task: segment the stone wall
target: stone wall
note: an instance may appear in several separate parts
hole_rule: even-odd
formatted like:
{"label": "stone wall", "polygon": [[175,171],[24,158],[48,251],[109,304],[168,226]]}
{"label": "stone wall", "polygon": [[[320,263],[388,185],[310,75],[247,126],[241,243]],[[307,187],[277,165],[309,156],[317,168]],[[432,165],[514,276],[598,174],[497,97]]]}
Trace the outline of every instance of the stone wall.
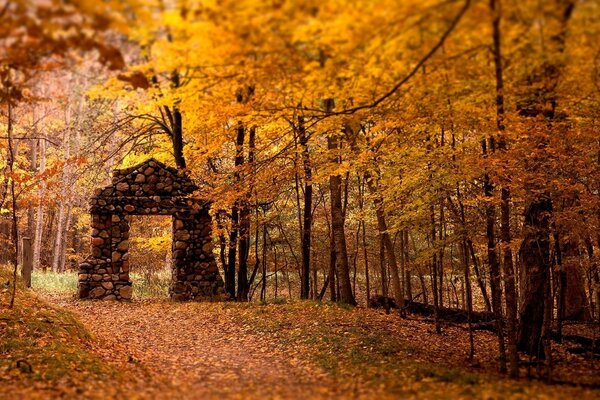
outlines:
{"label": "stone wall", "polygon": [[105,188],[96,190],[95,195],[90,201],[91,221],[91,254],[80,264],[78,290],[80,298],[127,300],[132,296],[132,283],[129,278],[129,215],[173,215],[172,268],[172,279],[168,294],[175,300],[219,300],[223,298],[223,281],[218,270],[212,249],[211,218],[208,211],[208,204],[192,196],[195,186],[185,175],[155,160],[151,159],[135,167],[114,171],[112,184]]}

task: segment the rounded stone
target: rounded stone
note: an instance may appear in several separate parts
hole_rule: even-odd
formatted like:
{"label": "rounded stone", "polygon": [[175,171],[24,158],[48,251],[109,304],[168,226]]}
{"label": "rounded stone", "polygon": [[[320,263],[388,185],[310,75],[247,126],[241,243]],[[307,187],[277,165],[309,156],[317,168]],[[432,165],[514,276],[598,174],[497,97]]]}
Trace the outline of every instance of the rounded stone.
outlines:
{"label": "rounded stone", "polygon": [[93,237],[91,241],[92,245],[95,246],[102,246],[104,243],[104,239],[100,237]]}
{"label": "rounded stone", "polygon": [[132,205],[128,204],[124,206],[124,210],[128,212],[133,212],[135,209],[136,208]]}
{"label": "rounded stone", "polygon": [[125,182],[121,182],[116,185],[116,190],[121,191],[127,191],[129,188],[129,184]]}
{"label": "rounded stone", "polygon": [[103,296],[106,292],[105,291],[102,287],[96,287],[89,292],[89,296],[92,298],[99,298]]}
{"label": "rounded stone", "polygon": [[103,288],[107,290],[112,290],[113,288],[113,283],[111,282],[103,282],[102,285]]}
{"label": "rounded stone", "polygon": [[120,289],[119,294],[123,299],[131,299],[132,295],[132,286],[125,286]]}
{"label": "rounded stone", "polygon": [[145,175],[141,174],[137,174],[135,178],[135,183],[141,183],[145,182],[146,178]]}
{"label": "rounded stone", "polygon": [[202,250],[204,253],[208,254],[212,253],[212,248],[213,250],[212,243],[210,243],[210,242],[203,245]]}
{"label": "rounded stone", "polygon": [[178,240],[186,241],[190,239],[190,234],[185,231],[182,231],[180,230],[175,232],[175,239]]}

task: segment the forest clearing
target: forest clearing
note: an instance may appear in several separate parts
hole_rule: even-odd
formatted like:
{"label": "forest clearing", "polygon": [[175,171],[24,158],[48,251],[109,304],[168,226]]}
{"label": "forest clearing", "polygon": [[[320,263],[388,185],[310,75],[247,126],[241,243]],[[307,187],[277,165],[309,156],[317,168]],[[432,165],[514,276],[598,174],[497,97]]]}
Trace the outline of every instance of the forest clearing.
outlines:
{"label": "forest clearing", "polygon": [[184,399],[589,398],[600,398],[600,131],[600,3],[594,0],[268,0],[0,0],[0,398]]}

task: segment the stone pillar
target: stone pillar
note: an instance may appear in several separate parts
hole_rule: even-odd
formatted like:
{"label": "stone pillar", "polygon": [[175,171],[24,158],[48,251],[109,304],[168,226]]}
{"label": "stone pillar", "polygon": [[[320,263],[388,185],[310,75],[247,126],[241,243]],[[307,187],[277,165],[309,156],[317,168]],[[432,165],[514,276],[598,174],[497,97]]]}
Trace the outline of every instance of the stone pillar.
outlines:
{"label": "stone pillar", "polygon": [[111,235],[111,251],[112,269],[110,272],[113,286],[111,294],[118,300],[127,300],[131,299],[132,293],[132,284],[129,279],[129,256],[128,252],[129,246],[129,224],[130,216],[123,214],[113,214],[111,217],[112,224]]}
{"label": "stone pillar", "polygon": [[212,251],[211,220],[206,209],[196,213],[175,213],[173,220],[173,242],[172,246],[173,256],[173,277],[169,292],[172,299],[177,300],[201,299],[208,300],[221,300],[223,292],[223,281],[219,274],[218,268]]}
{"label": "stone pillar", "polygon": [[119,214],[92,214],[91,255],[80,264],[78,283],[78,292],[80,298],[127,300],[131,298],[132,291],[129,279],[128,250],[129,224],[127,216]]}
{"label": "stone pillar", "polygon": [[109,214],[92,213],[91,218],[91,254],[79,265],[78,286],[78,294],[80,298],[103,298],[106,294],[106,287],[110,287],[110,275],[107,276],[108,271],[112,269],[111,254],[111,238],[112,220]]}

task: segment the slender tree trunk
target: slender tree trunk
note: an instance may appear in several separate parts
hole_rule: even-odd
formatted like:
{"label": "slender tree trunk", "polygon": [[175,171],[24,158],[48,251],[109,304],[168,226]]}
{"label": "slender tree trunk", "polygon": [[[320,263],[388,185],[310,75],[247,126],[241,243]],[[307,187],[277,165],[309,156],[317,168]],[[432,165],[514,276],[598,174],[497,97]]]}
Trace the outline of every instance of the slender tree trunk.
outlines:
{"label": "slender tree trunk", "polygon": [[[331,208],[332,224],[331,224],[335,248],[335,264],[340,286],[340,294],[339,301],[346,304],[356,305],[352,290],[349,269],[345,231],[344,225],[345,225],[342,203],[342,180],[340,175],[331,175],[329,179],[330,186]],[[328,138],[328,150],[333,153],[332,160],[338,164],[340,157],[336,154],[340,147],[340,139],[330,134]]]}
{"label": "slender tree trunk", "polygon": [[4,178],[10,181],[9,185],[10,189],[12,223],[11,234],[14,245],[14,250],[11,259],[13,265],[12,288],[9,307],[11,309],[13,308],[16,296],[16,286],[19,253],[20,249],[19,243],[18,220],[18,214],[15,187],[13,172],[14,174],[15,151],[12,137],[13,131],[12,99],[10,93],[10,88],[13,86],[9,83],[4,83],[8,93],[6,97],[8,101],[7,124],[7,158],[6,162],[8,175]]}
{"label": "slender tree trunk", "polygon": [[[171,109],[170,117],[171,127],[171,137],[173,152],[175,163],[178,169],[185,170],[186,168],[186,163],[183,152],[184,145],[183,140],[183,130],[182,115],[178,105],[177,106],[178,101],[175,103]],[[174,71],[171,77],[172,88],[176,89],[180,87],[180,77],[178,72]]]}
{"label": "slender tree trunk", "polygon": [[486,306],[486,310],[491,313],[492,308],[485,282],[481,274],[479,267],[479,261],[475,252],[473,243],[471,239],[467,239],[467,243],[469,248],[469,252],[471,256],[473,262],[473,266],[476,277],[477,282],[482,294],[483,299]]}
{"label": "slender tree trunk", "polygon": [[404,297],[402,293],[402,288],[400,282],[399,271],[394,247],[388,229],[386,221],[383,199],[373,179],[368,172],[365,172],[365,179],[370,192],[374,197],[374,203],[378,226],[379,235],[385,247],[387,256],[386,258],[391,270],[390,278],[394,295],[394,299],[402,311],[404,308]]}
{"label": "slender tree trunk", "polygon": [[65,118],[65,131],[63,136],[62,147],[64,148],[63,161],[65,164],[62,171],[61,180],[64,190],[62,191],[63,195],[59,205],[55,239],[53,249],[52,270],[55,272],[62,272],[63,266],[62,262],[63,258],[64,241],[66,240],[66,224],[68,204],[70,200],[70,170],[71,144],[72,122],[72,105],[68,103]]}
{"label": "slender tree trunk", "polygon": [[409,255],[409,239],[408,232],[406,229],[403,234],[404,234],[404,238],[403,243],[404,245],[402,250],[404,253],[404,258],[406,266],[405,290],[408,301],[411,302],[413,301],[412,290],[412,285],[411,281],[412,277],[411,266]]}
{"label": "slender tree trunk", "polygon": [[304,123],[304,117],[298,116],[298,135],[302,153],[302,159],[304,174],[304,203],[303,212],[302,235],[302,262],[301,285],[301,299],[308,299],[310,291],[310,256],[311,250],[312,228],[312,172],[308,144],[308,140]]}
{"label": "slender tree trunk", "polygon": [[436,333],[441,334],[441,328],[439,318],[439,302],[438,279],[438,265],[437,258],[438,254],[436,250],[435,251],[437,237],[435,215],[435,208],[433,204],[430,205],[431,240],[431,244],[433,251],[431,262],[431,273],[432,289],[434,312],[434,317],[435,327]]}
{"label": "slender tree trunk", "polygon": [[260,297],[262,302],[266,301],[266,293],[267,271],[267,226],[265,223],[263,226],[262,238],[263,238],[262,248],[263,246],[262,255],[262,282],[261,293]]}
{"label": "slender tree trunk", "polygon": [[[492,299],[492,309],[495,316],[497,333],[499,345],[500,365],[500,372],[505,373],[507,370],[505,344],[503,332],[502,299],[502,292],[499,260],[498,259],[496,250],[495,227],[496,217],[495,206],[490,203],[485,205],[487,249]],[[493,194],[493,186],[487,171],[484,176],[484,195],[491,201]],[[494,138],[489,138],[489,150],[492,154],[495,149]],[[484,157],[488,155],[488,147],[484,138],[482,145]]]}
{"label": "slender tree trunk", "polygon": [[466,292],[465,297],[466,303],[467,315],[469,334],[469,342],[470,346],[469,357],[469,361],[472,362],[474,358],[475,353],[474,338],[472,326],[471,321],[471,317],[473,309],[472,300],[472,289],[470,279],[470,274],[469,257],[467,251],[467,247],[466,240],[463,239],[459,245],[460,251],[461,261],[463,265],[463,269],[465,282],[465,290]]}
{"label": "slender tree trunk", "polygon": [[[30,149],[29,153],[30,169],[32,176],[35,176],[37,169],[37,155],[38,151],[37,148],[39,139],[38,138],[39,133],[37,127],[37,108],[34,104],[32,114],[33,125],[32,128],[34,138],[30,139]],[[27,224],[27,235],[30,239],[34,237],[35,231],[35,208],[31,198],[28,203]]]}
{"label": "slender tree trunk", "polygon": [[[232,207],[231,220],[231,228],[229,241],[228,264],[226,274],[225,285],[226,291],[231,300],[236,299],[236,286],[235,282],[236,270],[237,246],[239,228],[239,202],[237,199]],[[236,154],[234,162],[235,167],[234,176],[234,182],[239,185],[241,177],[241,171],[244,161],[243,147],[245,138],[245,127],[239,122],[236,132]]]}
{"label": "slender tree trunk", "polygon": [[[509,373],[512,378],[518,377],[518,355],[516,343],[516,322],[517,304],[515,284],[515,275],[510,244],[511,239],[510,224],[510,189],[504,185],[501,189],[501,241],[503,246],[504,282],[506,294],[507,324],[507,336],[509,367]],[[501,42],[501,0],[490,0],[490,6],[492,13],[492,26],[493,46],[496,86],[496,122],[499,136],[498,147],[500,151],[505,152],[507,148],[505,133],[504,85]]]}
{"label": "slender tree trunk", "polygon": [[[38,196],[37,212],[35,233],[34,235],[33,258],[33,266],[34,270],[40,268],[40,258],[42,247],[42,242],[44,222],[44,206],[43,208],[46,187],[45,180],[41,179],[39,187]],[[45,172],[46,164],[46,143],[44,139],[41,139],[39,145],[40,158],[39,167],[39,174],[41,175]]]}
{"label": "slender tree trunk", "polygon": [[256,129],[253,127],[249,129],[248,143],[249,147],[248,164],[250,167],[250,172],[248,193],[242,201],[242,205],[240,213],[240,228],[239,251],[238,291],[238,301],[248,301],[248,260],[250,245],[250,209],[249,205],[251,196],[254,189],[254,169],[255,147],[255,139]]}

